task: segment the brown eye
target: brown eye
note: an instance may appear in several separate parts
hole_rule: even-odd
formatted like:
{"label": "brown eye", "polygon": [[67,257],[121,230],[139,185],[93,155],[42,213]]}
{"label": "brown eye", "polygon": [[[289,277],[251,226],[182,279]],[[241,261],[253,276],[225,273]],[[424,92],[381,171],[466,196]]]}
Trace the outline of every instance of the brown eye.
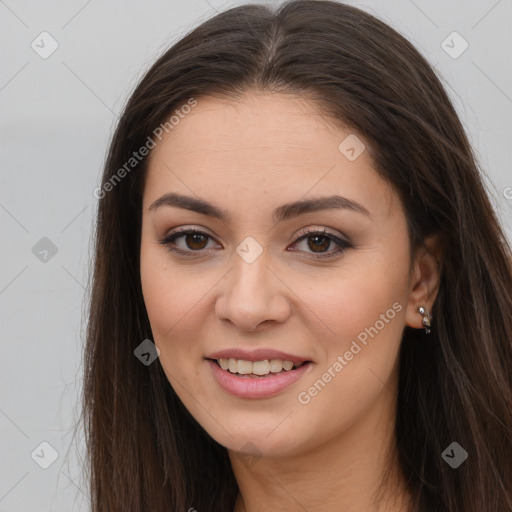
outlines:
{"label": "brown eye", "polygon": [[326,249],[331,245],[332,240],[326,236],[321,236],[315,235],[307,238],[308,242],[308,247],[312,249],[315,252],[325,252],[321,249]]}
{"label": "brown eye", "polygon": [[[307,240],[306,246],[307,250],[304,252],[312,252],[314,258],[333,257],[342,253],[346,250],[353,247],[351,243],[323,230],[324,231],[307,231],[307,230],[300,233],[302,236],[293,244],[295,245]],[[332,251],[327,251],[331,244],[333,243],[338,246],[337,248]]]}
{"label": "brown eye", "polygon": [[[302,231],[300,238],[296,240],[295,245],[307,240],[305,248],[299,251],[313,254],[313,258],[324,258],[333,257],[345,252],[345,250],[354,247],[351,243],[325,231]],[[208,242],[212,237],[204,232],[191,228],[184,228],[172,233],[168,236],[159,242],[171,251],[187,256],[191,256],[202,253],[207,248]],[[180,239],[184,239],[181,247],[175,242]],[[338,247],[333,250],[328,251],[332,243]]]}
{"label": "brown eye", "polygon": [[[207,234],[198,230],[190,228],[185,228],[171,234],[159,242],[171,251],[176,251],[188,255],[192,255],[195,253],[199,253],[207,248],[208,240],[212,238]],[[180,239],[184,239],[180,246],[175,242]]]}
{"label": "brown eye", "polygon": [[188,248],[198,250],[205,248],[205,242],[207,237],[201,234],[195,233],[189,233],[191,234],[182,235]]}

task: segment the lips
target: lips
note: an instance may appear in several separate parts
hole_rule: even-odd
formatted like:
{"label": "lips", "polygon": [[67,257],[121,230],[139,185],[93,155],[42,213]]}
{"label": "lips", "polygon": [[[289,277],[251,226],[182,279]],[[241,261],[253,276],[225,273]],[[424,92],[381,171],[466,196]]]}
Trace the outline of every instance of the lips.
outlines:
{"label": "lips", "polygon": [[206,356],[206,359],[216,360],[221,359],[236,359],[254,362],[275,359],[286,361],[292,361],[297,367],[303,363],[312,361],[308,358],[272,349],[259,348],[261,349],[248,350],[240,349],[225,349]]}
{"label": "lips", "polygon": [[[214,360],[206,359],[206,362],[212,373],[213,378],[224,391],[239,398],[250,399],[259,399],[270,398],[284,392],[288,387],[292,387],[300,379],[311,371],[314,366],[312,362],[302,364],[296,369],[268,375],[262,377],[245,375],[233,374],[228,371],[221,368]],[[246,353],[243,357],[247,357]]]}

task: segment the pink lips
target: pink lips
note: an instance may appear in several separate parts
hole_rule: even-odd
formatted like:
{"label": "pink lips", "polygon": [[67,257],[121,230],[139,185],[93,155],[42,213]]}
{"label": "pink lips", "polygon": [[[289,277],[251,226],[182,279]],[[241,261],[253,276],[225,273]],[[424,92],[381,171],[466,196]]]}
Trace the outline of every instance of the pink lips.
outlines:
{"label": "pink lips", "polygon": [[[269,374],[263,377],[239,376],[221,368],[215,361],[207,360],[207,361],[218,384],[226,391],[240,398],[268,398],[276,395],[295,382],[299,379],[313,366],[313,362],[307,362],[298,368],[276,374]],[[283,355],[268,357],[260,357],[253,359],[249,359],[247,353],[242,356],[235,359],[242,359],[254,361],[258,361],[268,359],[275,359],[290,360],[299,363],[301,362],[288,355]],[[240,352],[230,350],[225,352],[230,354],[234,358],[233,354]],[[222,352],[219,352],[214,359],[219,359]]]}

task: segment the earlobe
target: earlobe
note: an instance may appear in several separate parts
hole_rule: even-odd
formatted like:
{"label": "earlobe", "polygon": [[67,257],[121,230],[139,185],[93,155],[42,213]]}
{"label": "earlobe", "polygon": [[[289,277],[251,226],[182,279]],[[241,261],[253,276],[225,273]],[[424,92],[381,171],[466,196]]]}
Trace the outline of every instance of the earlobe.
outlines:
{"label": "earlobe", "polygon": [[430,323],[432,319],[431,311],[439,289],[442,269],[442,245],[438,235],[431,235],[424,240],[424,245],[418,248],[414,256],[413,268],[411,274],[411,286],[407,303],[405,320],[407,325],[416,329],[420,329],[424,328],[428,334],[430,331]]}

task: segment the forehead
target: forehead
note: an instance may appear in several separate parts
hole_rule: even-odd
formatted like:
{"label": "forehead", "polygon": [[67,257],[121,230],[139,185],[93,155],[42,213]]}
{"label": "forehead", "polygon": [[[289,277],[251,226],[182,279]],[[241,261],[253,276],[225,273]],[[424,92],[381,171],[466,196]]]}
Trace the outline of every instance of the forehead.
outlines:
{"label": "forehead", "polygon": [[[336,149],[340,134],[331,121],[314,104],[295,94],[252,92],[237,98],[229,98],[214,96],[201,97],[197,101],[197,105],[166,134],[155,154],[172,138],[172,150],[174,154],[188,153],[192,150],[196,154],[203,152],[216,153],[231,152],[245,153],[263,148],[266,152],[259,157],[271,154],[275,156],[283,154],[289,157],[294,155],[311,156],[310,160],[330,147]],[[319,145],[320,137],[323,143]]]}
{"label": "forehead", "polygon": [[344,196],[358,196],[357,201],[373,205],[374,210],[381,205],[375,213],[388,215],[396,199],[390,187],[375,171],[369,151],[364,151],[354,160],[349,160],[340,149],[340,144],[357,135],[351,130],[335,123],[314,104],[295,94],[251,93],[236,99],[217,97],[201,97],[194,108],[169,130],[151,152],[147,171],[144,203],[145,208],[161,195],[175,189],[205,198],[217,195],[243,197],[256,208],[263,194],[266,203],[279,196],[279,205],[286,199],[294,200],[307,195],[319,195],[338,193]]}

